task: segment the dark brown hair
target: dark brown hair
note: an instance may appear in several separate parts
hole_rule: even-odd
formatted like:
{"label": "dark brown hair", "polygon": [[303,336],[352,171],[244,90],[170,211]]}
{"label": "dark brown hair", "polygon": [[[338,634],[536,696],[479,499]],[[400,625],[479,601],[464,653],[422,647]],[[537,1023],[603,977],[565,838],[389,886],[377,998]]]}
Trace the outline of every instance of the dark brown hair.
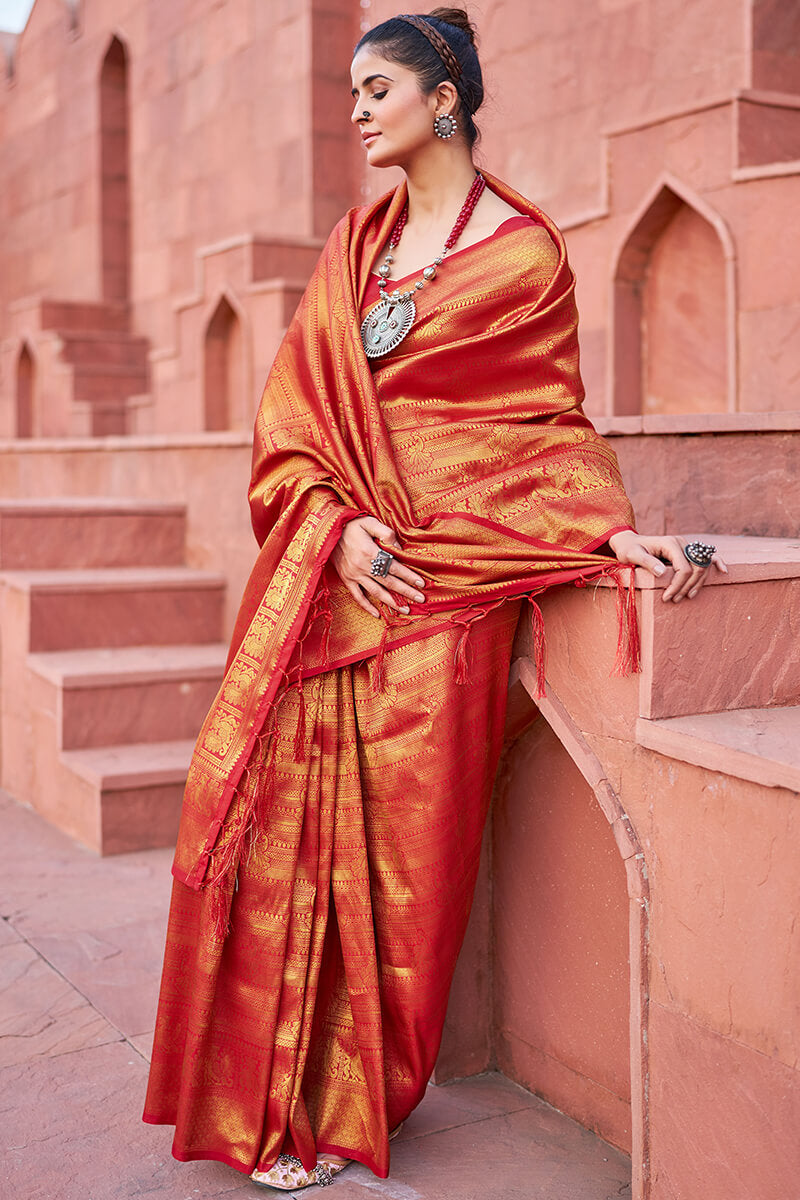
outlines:
{"label": "dark brown hair", "polygon": [[484,99],[483,79],[476,47],[475,28],[463,9],[439,7],[428,14],[419,14],[446,42],[456,59],[461,73],[456,81],[443,58],[423,32],[410,23],[397,17],[386,20],[364,34],[355,48],[355,52],[365,46],[370,46],[383,57],[410,69],[417,75],[420,89],[425,95],[431,93],[440,83],[450,80],[456,88],[460,102],[458,116],[469,147],[473,146],[480,135],[473,118]]}

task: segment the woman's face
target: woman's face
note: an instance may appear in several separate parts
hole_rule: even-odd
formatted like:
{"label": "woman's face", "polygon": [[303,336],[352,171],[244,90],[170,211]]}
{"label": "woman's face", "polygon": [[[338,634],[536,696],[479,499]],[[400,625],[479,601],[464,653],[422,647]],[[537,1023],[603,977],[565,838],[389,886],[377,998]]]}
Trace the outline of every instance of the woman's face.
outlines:
{"label": "woman's face", "polygon": [[[436,92],[426,96],[420,91],[416,74],[409,69],[379,56],[369,47],[363,47],[354,57],[352,65],[352,92],[355,102],[351,120],[359,128],[370,165],[378,167],[405,166],[412,156],[434,139],[433,122],[437,104]],[[364,110],[370,112],[369,120],[363,117]]]}

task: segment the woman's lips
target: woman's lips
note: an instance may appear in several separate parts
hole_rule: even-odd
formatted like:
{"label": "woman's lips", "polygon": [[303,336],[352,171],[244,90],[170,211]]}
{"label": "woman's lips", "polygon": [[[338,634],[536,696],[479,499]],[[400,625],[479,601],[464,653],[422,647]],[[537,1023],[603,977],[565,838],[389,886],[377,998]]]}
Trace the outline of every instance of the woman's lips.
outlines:
{"label": "woman's lips", "polygon": [[379,133],[375,132],[376,133],[363,134],[362,139],[365,146],[367,146],[379,136]]}

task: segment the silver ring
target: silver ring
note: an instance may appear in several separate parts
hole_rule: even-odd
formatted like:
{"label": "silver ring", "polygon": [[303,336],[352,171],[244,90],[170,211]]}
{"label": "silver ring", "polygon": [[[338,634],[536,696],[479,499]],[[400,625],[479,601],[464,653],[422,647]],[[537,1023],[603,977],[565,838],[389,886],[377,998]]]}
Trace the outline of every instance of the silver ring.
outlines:
{"label": "silver ring", "polygon": [[686,558],[692,565],[704,568],[708,567],[716,550],[716,546],[696,541],[688,543],[682,550]]}
{"label": "silver ring", "polygon": [[376,555],[371,561],[370,570],[371,575],[375,577],[386,577],[394,560],[394,556],[385,550],[380,549]]}

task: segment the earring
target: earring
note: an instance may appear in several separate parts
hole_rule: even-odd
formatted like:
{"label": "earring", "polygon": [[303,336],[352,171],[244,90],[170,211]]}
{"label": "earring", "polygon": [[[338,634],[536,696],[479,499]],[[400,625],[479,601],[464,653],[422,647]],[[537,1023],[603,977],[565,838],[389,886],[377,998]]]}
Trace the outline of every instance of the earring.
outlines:
{"label": "earring", "polygon": [[449,139],[454,135],[458,128],[455,117],[450,114],[441,114],[435,118],[433,125],[434,131],[438,137],[445,139]]}

